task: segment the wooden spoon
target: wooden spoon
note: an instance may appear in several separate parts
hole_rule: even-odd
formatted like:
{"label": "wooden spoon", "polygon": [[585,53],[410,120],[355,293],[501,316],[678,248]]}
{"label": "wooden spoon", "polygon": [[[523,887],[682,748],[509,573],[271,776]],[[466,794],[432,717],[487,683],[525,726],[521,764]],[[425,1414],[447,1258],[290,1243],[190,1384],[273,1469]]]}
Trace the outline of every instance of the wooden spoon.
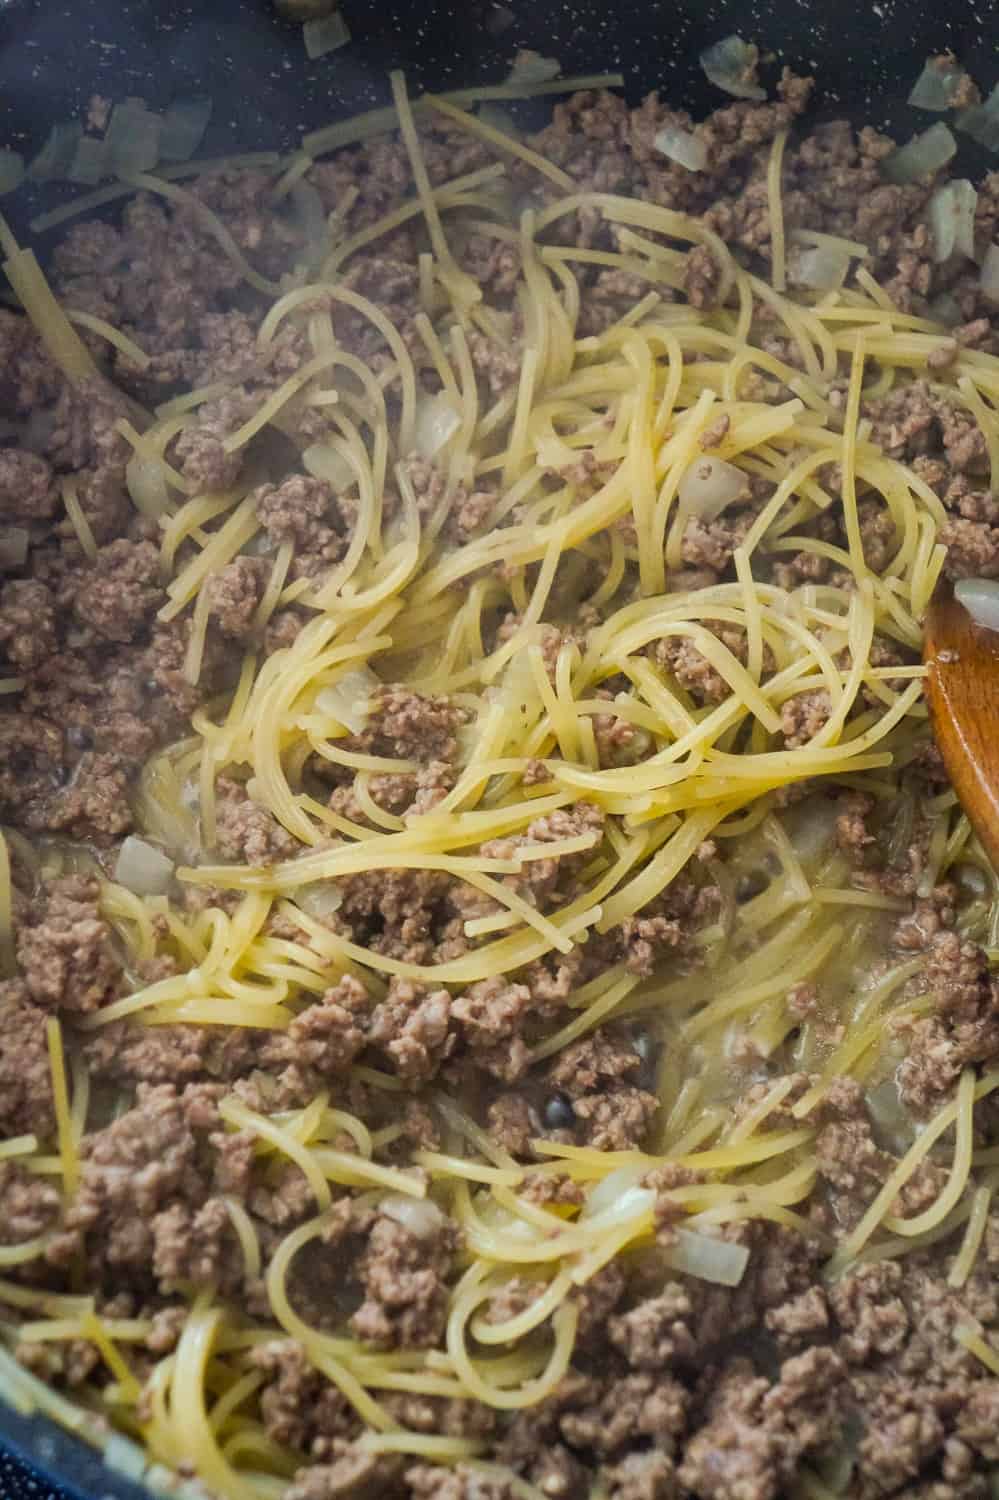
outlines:
{"label": "wooden spoon", "polygon": [[999,633],[975,624],[969,614],[948,589],[935,595],[926,616],[923,658],[929,669],[925,687],[935,736],[952,785],[993,866],[999,871]]}

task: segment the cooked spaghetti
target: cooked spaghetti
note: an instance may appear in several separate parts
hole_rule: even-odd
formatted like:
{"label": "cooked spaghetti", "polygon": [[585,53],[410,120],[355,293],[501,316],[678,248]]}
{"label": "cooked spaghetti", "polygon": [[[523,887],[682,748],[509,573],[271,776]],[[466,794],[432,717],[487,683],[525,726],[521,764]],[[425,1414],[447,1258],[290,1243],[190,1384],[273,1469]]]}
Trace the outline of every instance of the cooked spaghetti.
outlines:
{"label": "cooked spaghetti", "polygon": [[[81,212],[125,198],[121,227],[84,219],[55,251],[52,286],[4,228],[5,270],[25,315],[4,314],[18,445],[0,450],[0,507],[26,538],[1,595],[5,839],[0,842],[0,1204],[0,1357],[11,1398],[83,1431],[106,1418],[108,1460],[162,1486],[181,1473],[225,1500],[324,1500],[357,1495],[614,1499],[892,1493],[990,1469],[999,1314],[987,1285],[996,1252],[997,880],[936,760],[922,698],[921,617],[941,576],[993,568],[999,429],[995,317],[962,257],[933,265],[922,220],[934,180],[880,188],[884,138],[794,125],[809,89],[786,75],[779,105],[736,103],[693,129],[709,165],[697,173],[659,154],[652,138],[691,124],[653,99],[634,112],[590,79],[536,139],[475,107],[497,90],[413,102],[398,74],[393,109],[305,139],[303,157],[215,165],[204,177],[141,173],[76,205]],[[933,1410],[931,1438],[886,1440],[893,1412]]]}

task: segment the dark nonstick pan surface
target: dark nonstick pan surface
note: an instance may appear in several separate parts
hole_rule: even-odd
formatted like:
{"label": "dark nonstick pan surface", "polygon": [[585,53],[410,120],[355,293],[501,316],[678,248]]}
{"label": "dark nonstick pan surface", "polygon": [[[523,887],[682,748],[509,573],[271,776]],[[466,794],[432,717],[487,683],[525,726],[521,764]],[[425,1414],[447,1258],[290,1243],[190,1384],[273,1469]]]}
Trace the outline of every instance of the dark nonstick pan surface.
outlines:
{"label": "dark nonstick pan surface", "polygon": [[[560,60],[564,73],[621,70],[633,101],[655,87],[696,114],[718,105],[722,98],[703,78],[696,59],[704,46],[734,31],[777,53],[781,61],[818,76],[818,109],[825,116],[845,115],[906,138],[931,118],[905,105],[905,98],[927,55],[951,48],[985,87],[995,82],[999,37],[997,13],[987,0],[863,0],[863,4],[827,0],[604,0],[342,0],[353,38],[349,47],[312,63],[305,58],[300,29],[280,22],[265,0],[0,0],[0,144],[33,155],[53,122],[79,118],[92,95],[138,95],[160,109],[176,94],[208,93],[215,102],[204,154],[293,147],[302,132],[388,101],[387,71],[405,67],[412,89],[500,80],[517,48],[529,47]],[[3,1404],[0,1386],[0,1500],[148,1500],[148,1493],[107,1470],[93,1450],[43,1419],[22,1417]],[[16,231],[23,234],[40,198],[25,192],[3,202]],[[991,164],[972,148],[961,164],[971,175]],[[46,188],[45,206],[68,189]]]}

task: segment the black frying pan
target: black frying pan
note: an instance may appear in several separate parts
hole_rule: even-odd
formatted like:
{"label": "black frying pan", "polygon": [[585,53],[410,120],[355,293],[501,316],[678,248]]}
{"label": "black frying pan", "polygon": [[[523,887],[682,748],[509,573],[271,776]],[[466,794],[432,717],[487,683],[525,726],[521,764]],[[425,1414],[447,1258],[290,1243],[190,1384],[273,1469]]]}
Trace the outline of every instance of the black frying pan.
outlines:
{"label": "black frying pan", "polygon": [[[951,0],[946,9],[928,0],[669,0],[407,0],[341,0],[354,38],[349,47],[309,64],[298,28],[280,22],[267,0],[0,0],[0,144],[32,155],[46,137],[50,123],[79,118],[92,94],[141,96],[154,108],[164,107],[175,94],[210,93],[216,105],[204,152],[293,147],[303,131],[388,101],[387,71],[404,66],[413,90],[502,79],[517,48],[530,47],[561,60],[564,73],[622,70],[632,99],[655,87],[696,114],[724,102],[699,71],[698,54],[707,44],[736,30],[796,69],[818,74],[817,108],[823,116],[845,115],[905,138],[933,120],[904,101],[928,54],[951,48],[985,87],[995,83],[999,20],[988,0]],[[0,1500],[149,1500],[148,1493],[107,1470],[92,1449],[43,1420],[17,1415],[0,1401]],[[37,188],[4,200],[3,210],[22,234],[43,193]],[[973,148],[956,165],[978,176],[991,162]],[[44,206],[75,189],[45,188]]]}

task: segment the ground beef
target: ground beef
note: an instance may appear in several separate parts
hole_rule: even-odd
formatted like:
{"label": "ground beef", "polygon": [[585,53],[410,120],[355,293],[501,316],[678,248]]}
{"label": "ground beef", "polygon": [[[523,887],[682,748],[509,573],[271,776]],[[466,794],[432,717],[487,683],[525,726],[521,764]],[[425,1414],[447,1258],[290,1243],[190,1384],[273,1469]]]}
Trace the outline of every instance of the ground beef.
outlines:
{"label": "ground beef", "polygon": [[17,946],[17,956],[31,1000],[51,1011],[92,1012],[114,997],[123,973],[110,926],[100,915],[98,907],[99,887],[95,879],[72,877],[53,882],[20,931]]}
{"label": "ground beef", "polygon": [[445,697],[427,697],[401,686],[388,686],[374,698],[365,728],[355,740],[368,753],[421,761],[448,762],[453,759],[457,746],[455,731],[465,720],[463,712]]}
{"label": "ground beef", "polygon": [[933,929],[927,944],[926,983],[936,998],[936,1013],[930,1017],[898,1022],[908,1044],[898,1075],[901,1098],[919,1114],[929,1111],[955,1086],[965,1066],[992,1061],[999,1053],[999,989],[990,977],[985,953],[973,943],[946,929],[940,930],[939,915],[933,910]]}
{"label": "ground beef", "polygon": [[131,641],[166,598],[159,581],[159,552],[151,542],[134,543],[121,539],[102,549],[91,566],[85,570],[74,600],[74,610],[78,619],[104,639],[115,641]]}
{"label": "ground beef", "polygon": [[291,577],[315,577],[323,573],[342,556],[346,545],[342,520],[334,504],[332,491],[326,481],[297,475],[283,481],[279,486],[264,485],[257,492],[257,514],[269,537],[276,544],[291,542],[294,547]]}
{"label": "ground beef", "polygon": [[110,1125],[84,1140],[81,1185],[66,1214],[67,1238],[71,1251],[85,1239],[89,1254],[116,1271],[147,1277],[155,1254],[157,1218],[177,1203],[193,1206],[204,1198],[206,1185],[198,1164],[198,1141],[191,1123],[192,1112],[196,1117],[196,1100],[191,1108],[172,1085],[138,1085],[135,1106]]}
{"label": "ground beef", "polygon": [[16,448],[0,448],[0,514],[6,522],[19,523],[49,520],[57,510],[59,499],[54,487],[51,467],[43,458],[32,452]]}
{"label": "ground beef", "polygon": [[219,627],[226,636],[241,641],[251,635],[255,616],[271,569],[264,558],[238,557],[210,578],[207,584],[210,612],[217,619]]}
{"label": "ground beef", "polygon": [[291,857],[299,847],[296,841],[268,811],[253,801],[242,784],[226,777],[219,777],[216,790],[216,833],[218,850],[224,858],[252,865],[267,864]]}
{"label": "ground beef", "polygon": [[88,752],[79,757],[66,785],[28,809],[23,822],[34,831],[66,834],[75,839],[105,846],[130,831],[133,825],[132,811],[128,798],[128,790],[132,777],[132,766],[116,751]]}
{"label": "ground beef", "polygon": [[839,1396],[844,1374],[843,1364],[832,1350],[816,1348],[783,1363],[776,1384],[756,1375],[750,1361],[734,1358],[717,1379],[705,1409],[706,1421],[687,1445],[678,1476],[681,1484],[703,1500],[773,1500],[791,1479],[802,1456],[822,1446],[837,1433],[841,1421]]}
{"label": "ground beef", "polygon": [[26,984],[19,980],[0,982],[0,1126],[5,1137],[34,1132],[41,1139],[49,1138],[54,1127],[50,1063],[46,1031],[47,1011],[32,1002],[32,996]]}
{"label": "ground beef", "polygon": [[381,1348],[423,1348],[435,1344],[443,1331],[449,1299],[447,1280],[456,1244],[455,1227],[441,1215],[438,1227],[429,1226],[426,1233],[415,1234],[391,1216],[353,1207],[349,1200],[341,1200],[324,1234],[324,1242],[335,1247],[362,1245],[352,1270],[363,1291],[363,1301],[349,1321],[356,1336]]}
{"label": "ground beef", "polygon": [[400,1076],[413,1081],[424,1081],[434,1076],[443,1060],[453,1050],[455,1039],[449,1026],[452,1002],[449,992],[443,988],[432,990],[408,980],[392,978],[386,998],[373,1011],[367,1031],[367,1042],[385,1053]]}
{"label": "ground beef", "polygon": [[199,491],[222,491],[234,484],[242,468],[243,454],[241,449],[228,454],[223,445],[224,434],[206,425],[186,428],[178,438],[175,446],[182,473]]}
{"label": "ground beef", "polygon": [[302,1347],[293,1340],[283,1339],[257,1346],[252,1355],[253,1364],[267,1376],[260,1398],[261,1412],[268,1436],[276,1442],[321,1459],[332,1453],[332,1441],[348,1439],[356,1435],[359,1425],[356,1413],[341,1392],[312,1368]]}
{"label": "ground beef", "polygon": [[284,1500],[388,1500],[398,1492],[395,1483],[402,1471],[403,1461],[400,1456],[371,1454],[353,1443],[339,1443],[333,1448],[336,1455],[332,1463],[310,1467],[299,1471],[294,1481],[285,1492]]}
{"label": "ground beef", "polygon": [[830,715],[832,707],[829,692],[823,688],[794,695],[785,702],[781,711],[781,730],[785,744],[789,749],[805,745],[824,727]]}
{"label": "ground beef", "polygon": [[61,1197],[59,1191],[43,1178],[28,1172],[15,1163],[0,1161],[0,1244],[7,1246],[16,1245],[37,1238],[51,1229],[58,1220],[61,1210]]}
{"label": "ground beef", "polygon": [[152,1264],[154,1275],[164,1291],[175,1289],[180,1282],[201,1288],[213,1287],[222,1295],[232,1295],[241,1282],[243,1273],[242,1254],[225,1202],[220,1198],[209,1198],[196,1210],[176,1201],[152,1218],[153,1247]]}

